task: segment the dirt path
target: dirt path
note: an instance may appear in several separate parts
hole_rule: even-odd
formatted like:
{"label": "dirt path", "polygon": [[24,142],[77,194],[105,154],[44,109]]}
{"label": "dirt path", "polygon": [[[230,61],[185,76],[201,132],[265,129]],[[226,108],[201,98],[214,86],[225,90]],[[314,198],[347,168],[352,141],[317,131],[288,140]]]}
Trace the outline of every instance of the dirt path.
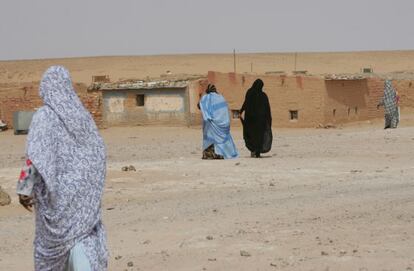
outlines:
{"label": "dirt path", "polygon": [[[147,127],[125,128],[114,128],[102,131],[108,148],[108,176],[103,206],[104,220],[108,233],[108,244],[111,252],[110,270],[325,270],[414,270],[414,242],[413,238],[414,202],[413,165],[414,127],[405,127],[395,130],[383,131],[380,124],[363,127],[327,130],[277,130],[273,150],[264,159],[251,159],[244,147],[239,129],[234,129],[233,134],[241,153],[241,158],[228,161],[201,161],[200,156],[201,133],[199,129]],[[12,205],[0,208],[0,265],[2,270],[32,270],[33,217],[18,206],[14,197]],[[21,163],[25,136],[14,136],[9,132],[0,134],[3,150],[0,154],[0,185],[12,194],[16,177]],[[123,165],[133,165],[137,172],[121,172]]]}

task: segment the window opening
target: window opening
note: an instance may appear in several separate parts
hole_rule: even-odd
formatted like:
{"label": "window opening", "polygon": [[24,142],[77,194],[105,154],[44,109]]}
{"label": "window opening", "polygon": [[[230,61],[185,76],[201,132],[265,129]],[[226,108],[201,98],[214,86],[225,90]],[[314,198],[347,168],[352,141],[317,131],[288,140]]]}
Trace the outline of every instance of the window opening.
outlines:
{"label": "window opening", "polygon": [[296,110],[291,110],[289,111],[290,115],[290,120],[297,120],[298,118],[298,111]]}
{"label": "window opening", "polygon": [[143,94],[140,94],[136,95],[136,106],[141,107],[143,107],[145,104],[145,95]]}

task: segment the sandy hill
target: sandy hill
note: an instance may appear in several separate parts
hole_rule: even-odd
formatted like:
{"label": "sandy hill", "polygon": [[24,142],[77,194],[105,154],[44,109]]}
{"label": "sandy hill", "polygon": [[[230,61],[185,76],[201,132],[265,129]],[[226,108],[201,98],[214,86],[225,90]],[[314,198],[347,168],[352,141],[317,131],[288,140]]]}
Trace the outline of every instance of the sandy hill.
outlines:
{"label": "sandy hill", "polygon": [[[0,61],[0,84],[16,83],[38,81],[47,66],[59,64],[65,66],[71,71],[74,81],[89,84],[93,75],[109,75],[112,80],[131,78],[142,78],[148,76],[158,76],[168,71],[175,73],[205,74],[210,70],[229,72],[233,71],[233,54],[199,54],[197,55],[170,55],[148,56],[93,57],[79,58],[53,59],[10,61]],[[362,67],[372,67],[376,73],[385,73],[399,71],[414,71],[414,50],[409,51],[388,51],[317,53],[297,53],[296,70],[306,70],[311,74],[334,73],[355,73],[360,71]],[[289,72],[295,69],[295,53],[258,53],[254,54],[237,54],[237,72],[252,72],[261,73],[275,71],[284,71]]]}

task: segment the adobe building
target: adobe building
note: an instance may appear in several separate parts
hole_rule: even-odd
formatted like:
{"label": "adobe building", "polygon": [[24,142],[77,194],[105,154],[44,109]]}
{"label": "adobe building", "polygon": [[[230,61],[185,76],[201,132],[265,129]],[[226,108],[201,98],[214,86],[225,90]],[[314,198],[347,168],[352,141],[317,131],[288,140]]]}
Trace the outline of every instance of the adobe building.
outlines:
{"label": "adobe building", "polygon": [[201,123],[201,114],[196,106],[206,77],[196,76],[186,76],[155,78],[143,80],[131,80],[112,83],[93,83],[89,88],[90,92],[98,92],[102,98],[102,122],[103,126],[124,126],[147,125],[196,125]]}
{"label": "adobe building", "polygon": [[[99,127],[120,126],[149,125],[191,126],[201,124],[201,113],[197,106],[202,93],[207,85],[207,80],[216,85],[219,92],[223,94],[228,103],[234,125],[241,125],[238,116],[238,111],[241,107],[247,90],[257,78],[261,78],[265,85],[264,89],[268,96],[271,106],[274,127],[323,127],[330,124],[336,125],[349,122],[369,120],[383,117],[383,108],[377,109],[376,106],[383,94],[384,78],[390,76],[394,78],[393,83],[400,95],[400,105],[402,113],[407,112],[414,113],[414,74],[402,74],[380,75],[368,74],[311,76],[304,74],[291,75],[283,74],[266,74],[262,75],[248,74],[223,73],[210,71],[207,77],[195,75],[164,76],[157,78],[142,80],[130,80],[111,83],[108,76],[92,77],[92,83],[89,87],[82,83],[74,83],[74,87],[85,106],[91,113]],[[38,90],[39,82],[29,82],[10,84],[0,83],[0,119],[4,121],[12,128],[14,111],[34,111],[42,105]]]}
{"label": "adobe building", "polygon": [[[272,112],[273,126],[278,127],[323,127],[330,124],[339,124],[357,121],[361,121],[384,117],[383,108],[378,110],[376,106],[383,94],[384,76],[359,74],[351,75],[338,75],[310,76],[303,74],[292,75],[280,74],[267,74],[261,75],[225,73],[211,71],[207,74],[209,82],[215,84],[219,92],[224,95],[229,105],[234,125],[239,125],[238,112],[243,103],[246,92],[258,77],[264,81],[264,89],[269,98]],[[404,80],[399,79],[392,81],[401,96],[401,108],[414,108],[414,89],[410,79]]]}

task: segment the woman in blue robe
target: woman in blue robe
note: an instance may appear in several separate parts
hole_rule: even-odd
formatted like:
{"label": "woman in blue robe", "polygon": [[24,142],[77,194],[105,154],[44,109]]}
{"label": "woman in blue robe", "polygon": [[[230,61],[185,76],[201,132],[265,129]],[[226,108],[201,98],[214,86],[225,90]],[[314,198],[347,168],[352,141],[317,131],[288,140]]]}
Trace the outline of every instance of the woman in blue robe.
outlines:
{"label": "woman in blue robe", "polygon": [[229,159],[238,157],[238,152],[230,132],[230,116],[227,103],[223,96],[217,92],[215,86],[210,84],[206,90],[200,101],[199,106],[202,113],[203,121],[203,159]]}

